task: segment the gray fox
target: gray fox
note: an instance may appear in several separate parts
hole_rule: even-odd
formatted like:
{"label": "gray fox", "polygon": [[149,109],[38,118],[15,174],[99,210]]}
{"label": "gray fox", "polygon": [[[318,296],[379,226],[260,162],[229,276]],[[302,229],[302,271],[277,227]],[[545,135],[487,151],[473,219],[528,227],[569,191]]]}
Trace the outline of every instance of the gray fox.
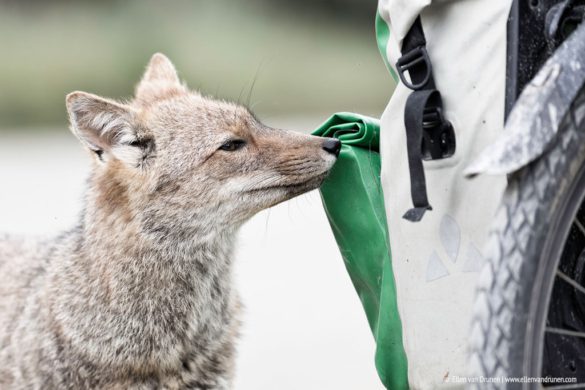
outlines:
{"label": "gray fox", "polygon": [[0,236],[0,389],[231,389],[234,372],[235,343],[238,335],[240,303],[232,281],[232,255],[237,229],[257,212],[318,187],[334,164],[340,149],[339,141],[270,128],[260,123],[248,109],[236,104],[203,96],[182,84],[172,63],[164,55],[155,53],[136,89],[134,98],[123,103],[83,92],[73,92],[65,98],[72,131],[86,148],[92,164],[78,225],[49,241]]}

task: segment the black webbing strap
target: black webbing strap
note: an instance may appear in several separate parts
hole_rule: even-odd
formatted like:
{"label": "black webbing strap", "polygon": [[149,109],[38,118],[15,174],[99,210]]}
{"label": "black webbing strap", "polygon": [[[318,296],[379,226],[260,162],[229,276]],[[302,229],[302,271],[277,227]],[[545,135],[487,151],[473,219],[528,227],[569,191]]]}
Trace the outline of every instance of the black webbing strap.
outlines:
{"label": "black webbing strap", "polygon": [[428,100],[437,91],[433,90],[414,91],[407,99],[404,120],[405,120],[408,160],[410,172],[410,176],[411,196],[414,207],[406,212],[402,217],[413,222],[421,220],[425,212],[432,209],[427,196],[426,182],[422,158],[421,147],[423,140],[423,122],[424,108]]}
{"label": "black webbing strap", "polygon": [[[406,101],[404,118],[406,131],[407,147],[411,187],[411,196],[414,207],[406,212],[402,217],[413,222],[420,221],[427,210],[432,210],[428,198],[423,164],[423,160],[432,160],[446,158],[452,156],[455,150],[455,137],[451,124],[443,118],[441,93],[436,89],[432,73],[432,66],[426,50],[426,41],[423,31],[420,17],[418,17],[404,39],[402,49],[402,57],[395,63],[401,80],[407,87],[413,91]],[[410,81],[404,75],[408,70]]]}

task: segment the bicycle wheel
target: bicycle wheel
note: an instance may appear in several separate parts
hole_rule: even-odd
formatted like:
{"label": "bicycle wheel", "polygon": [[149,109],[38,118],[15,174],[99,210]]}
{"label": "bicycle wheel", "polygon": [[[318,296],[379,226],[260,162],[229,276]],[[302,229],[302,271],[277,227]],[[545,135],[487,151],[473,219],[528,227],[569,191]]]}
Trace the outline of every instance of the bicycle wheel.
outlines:
{"label": "bicycle wheel", "polygon": [[[479,279],[472,322],[471,343],[471,372],[475,377],[485,382],[469,386],[473,388],[516,388],[585,389],[585,119],[585,88],[581,87],[567,114],[561,122],[555,142],[542,157],[511,177],[490,238],[489,255]],[[576,382],[535,382],[539,377],[562,378],[575,378]]]}

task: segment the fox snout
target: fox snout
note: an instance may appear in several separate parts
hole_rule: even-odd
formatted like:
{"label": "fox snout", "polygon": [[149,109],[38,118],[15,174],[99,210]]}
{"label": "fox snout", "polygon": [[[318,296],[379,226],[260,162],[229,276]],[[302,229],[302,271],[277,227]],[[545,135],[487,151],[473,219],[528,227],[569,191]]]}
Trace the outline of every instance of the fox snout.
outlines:
{"label": "fox snout", "polygon": [[341,143],[338,139],[332,138],[327,138],[323,141],[322,148],[322,149],[329,153],[333,154],[336,158],[337,156],[338,158],[341,147]]}
{"label": "fox snout", "polygon": [[[322,184],[337,160],[341,149],[341,142],[333,138],[325,138],[301,134],[289,131],[263,127],[261,131],[257,132],[255,141],[249,147],[242,150],[242,157],[249,160],[248,166],[241,160],[231,166],[226,184],[221,192],[230,200],[237,199],[238,206],[241,210],[249,206],[249,210],[254,213],[262,209],[270,207],[317,188]],[[226,163],[225,159],[222,164]]]}

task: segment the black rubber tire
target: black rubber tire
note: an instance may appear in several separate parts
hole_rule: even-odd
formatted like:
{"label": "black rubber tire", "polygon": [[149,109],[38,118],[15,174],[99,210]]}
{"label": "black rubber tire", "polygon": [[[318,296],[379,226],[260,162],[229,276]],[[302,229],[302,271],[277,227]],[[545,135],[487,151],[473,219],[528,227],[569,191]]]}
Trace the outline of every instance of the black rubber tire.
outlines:
{"label": "black rubber tire", "polygon": [[[471,377],[480,378],[540,377],[541,373],[544,330],[555,273],[570,227],[585,194],[585,88],[582,88],[566,116],[561,123],[555,142],[543,156],[510,178],[489,239],[487,259],[479,278],[471,325],[470,348]],[[469,388],[492,389],[524,389],[541,388],[540,384],[484,383],[468,385]]]}

